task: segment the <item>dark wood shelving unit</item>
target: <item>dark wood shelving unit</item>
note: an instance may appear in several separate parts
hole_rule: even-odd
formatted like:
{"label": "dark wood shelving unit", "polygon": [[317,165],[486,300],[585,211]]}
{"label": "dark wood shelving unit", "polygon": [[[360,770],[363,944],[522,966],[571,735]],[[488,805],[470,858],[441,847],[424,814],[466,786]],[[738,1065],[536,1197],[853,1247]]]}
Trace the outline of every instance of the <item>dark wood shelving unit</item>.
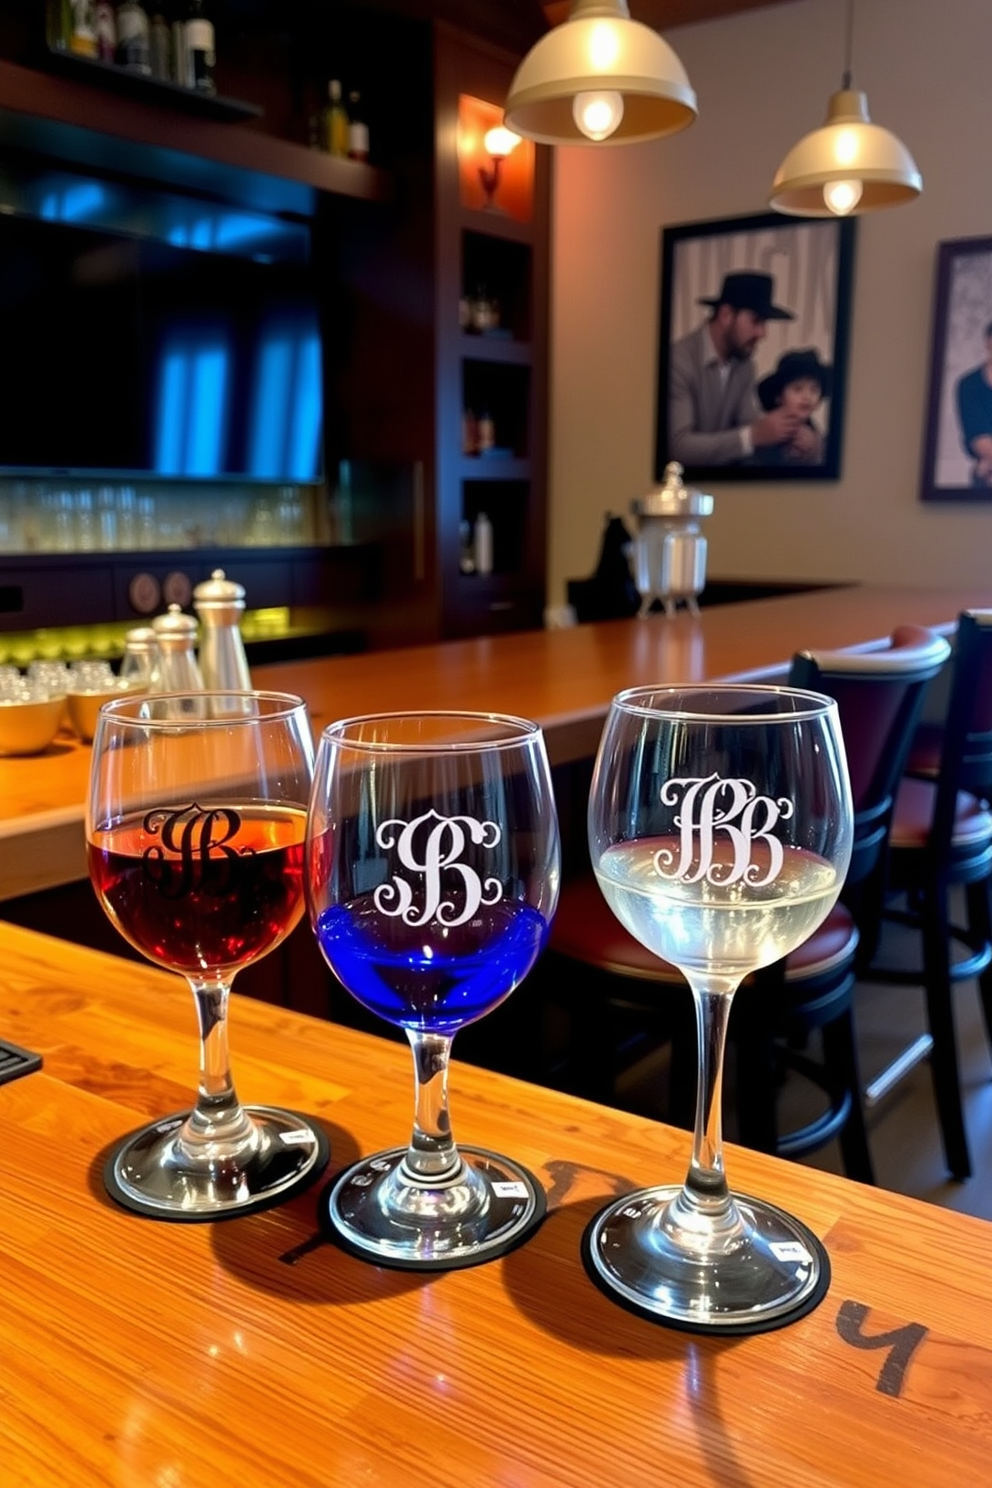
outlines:
{"label": "dark wood shelving unit", "polygon": [[321,194],[370,201],[389,200],[393,183],[388,172],[361,162],[339,159],[263,132],[254,120],[224,121],[187,112],[187,89],[171,89],[184,100],[184,107],[163,108],[161,99],[123,94],[71,76],[62,76],[0,60],[0,143],[66,163],[178,187],[269,210],[315,216]]}
{"label": "dark wood shelving unit", "polygon": [[[477,180],[486,157],[468,142],[501,119],[502,104],[516,64],[515,58],[438,25],[436,29],[436,87],[437,375],[437,523],[443,631],[452,636],[538,627],[543,623],[546,576],[546,436],[547,406],[549,213],[551,152],[524,141],[516,183],[507,161],[493,207],[481,200]],[[461,533],[483,510],[493,525],[494,566],[491,575],[464,575],[459,568]],[[491,417],[497,453],[472,456],[464,451],[463,415]],[[462,320],[463,306],[475,297],[496,303],[497,333],[466,331]]]}
{"label": "dark wood shelving unit", "polygon": [[264,111],[261,106],[243,100],[233,99],[183,87],[173,82],[131,72],[109,63],[50,47],[39,60],[41,71],[50,71],[86,84],[107,89],[118,94],[205,118],[234,122],[261,117]]}

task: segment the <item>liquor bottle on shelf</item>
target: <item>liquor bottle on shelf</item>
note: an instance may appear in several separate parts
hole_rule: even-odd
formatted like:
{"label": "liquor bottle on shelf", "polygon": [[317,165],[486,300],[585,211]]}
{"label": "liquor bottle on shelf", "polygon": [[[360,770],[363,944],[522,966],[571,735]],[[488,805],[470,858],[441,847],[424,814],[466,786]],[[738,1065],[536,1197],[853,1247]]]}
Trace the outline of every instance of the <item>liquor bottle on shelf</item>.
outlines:
{"label": "liquor bottle on shelf", "polygon": [[175,74],[173,64],[173,40],[170,28],[161,10],[157,9],[152,12],[150,24],[150,63],[152,76],[160,81],[175,81]]}
{"label": "liquor bottle on shelf", "polygon": [[493,570],[493,530],[492,525],[486,513],[480,511],[476,518],[473,531],[473,542],[475,569],[478,574],[483,576],[491,574]]}
{"label": "liquor bottle on shelf", "polygon": [[465,575],[474,574],[476,570],[473,535],[471,525],[467,520],[462,520],[459,525],[459,568],[461,573]]}
{"label": "liquor bottle on shelf", "polygon": [[72,19],[69,49],[75,55],[95,58],[98,52],[93,0],[71,0]]}
{"label": "liquor bottle on shelf", "polygon": [[350,159],[364,162],[369,159],[369,129],[362,117],[360,94],[356,89],[349,92],[347,154]]}
{"label": "liquor bottle on shelf", "polygon": [[322,142],[324,150],[331,156],[344,157],[348,154],[349,120],[342,99],[342,87],[339,79],[331,79],[328,84],[328,100],[323,111],[322,124]]}
{"label": "liquor bottle on shelf", "polygon": [[46,13],[46,41],[49,48],[54,51],[65,52],[69,50],[72,32],[73,14],[70,0],[47,0]]}
{"label": "liquor bottle on shelf", "polygon": [[116,56],[117,30],[115,9],[110,0],[95,0],[93,7],[93,19],[99,60],[107,64],[113,64]]}
{"label": "liquor bottle on shelf", "polygon": [[495,423],[488,410],[484,409],[478,416],[477,427],[476,453],[483,457],[495,448]]}
{"label": "liquor bottle on shelf", "polygon": [[116,19],[117,27],[117,42],[116,59],[118,66],[130,73],[146,76],[151,74],[150,57],[150,27],[147,13],[138,0],[125,0],[118,8]]}
{"label": "liquor bottle on shelf", "polygon": [[215,31],[204,0],[191,0],[184,27],[185,85],[193,91],[210,94],[216,93],[213,72],[215,61]]}

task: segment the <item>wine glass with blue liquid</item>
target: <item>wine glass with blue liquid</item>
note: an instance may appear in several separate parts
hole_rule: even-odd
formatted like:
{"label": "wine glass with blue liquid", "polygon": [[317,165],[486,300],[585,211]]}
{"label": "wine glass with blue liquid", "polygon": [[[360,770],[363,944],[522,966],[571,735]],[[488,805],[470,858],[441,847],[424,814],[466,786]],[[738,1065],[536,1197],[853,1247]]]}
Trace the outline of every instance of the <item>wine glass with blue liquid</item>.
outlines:
{"label": "wine glass with blue liquid", "polygon": [[326,728],[319,743],[309,815],[307,866],[310,917],[323,957],[358,1003],[407,1033],[413,1053],[415,1084],[414,1128],[408,1144],[364,1158],[339,1176],[326,1191],[324,1218],[343,1247],[378,1264],[434,1271],[474,1264],[496,1257],[522,1241],[542,1220],[546,1201],[537,1179],[517,1162],[483,1149],[455,1146],[448,1107],[448,1070],[452,1042],[457,1030],[494,1010],[525,978],[545,944],[558,896],[560,857],[557,821],[543,734],[532,722],[494,714],[438,712],[375,715],[340,721]]}

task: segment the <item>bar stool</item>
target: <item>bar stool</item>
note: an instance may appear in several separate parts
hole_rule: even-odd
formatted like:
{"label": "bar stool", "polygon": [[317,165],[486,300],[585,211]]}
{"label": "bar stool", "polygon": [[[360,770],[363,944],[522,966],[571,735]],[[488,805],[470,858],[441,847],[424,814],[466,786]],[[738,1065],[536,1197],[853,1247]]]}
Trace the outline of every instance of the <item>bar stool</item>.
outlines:
{"label": "bar stool", "polygon": [[[855,805],[855,848],[843,899],[809,940],[778,965],[753,974],[738,991],[731,1019],[731,1035],[737,1046],[737,1115],[741,1139],[749,1145],[790,1157],[805,1156],[837,1135],[847,1176],[874,1182],[863,1112],[852,1008],[860,922],[867,942],[874,945],[881,910],[887,840],[894,799],[927,683],[940,671],[950,651],[946,641],[922,627],[900,627],[882,650],[799,654],[794,658],[789,683],[827,693],[837,699],[849,761]],[[622,928],[607,906],[590,872],[564,883],[549,943],[578,996],[580,1062],[588,1071],[600,1070],[600,1087],[589,1092],[609,1099],[602,1086],[614,1083],[618,1052],[603,1031],[619,1014],[637,1013],[672,1042],[670,1119],[689,1125],[691,1093],[686,1087],[696,1067],[688,1014],[689,996],[678,970],[652,955]],[[826,1110],[798,1130],[779,1132],[776,1111],[779,1077],[788,1068],[798,1069],[826,1095]],[[813,1029],[822,1030],[823,1060],[815,1062],[804,1049]],[[677,986],[685,997],[659,999],[657,992]]]}
{"label": "bar stool", "polygon": [[[924,986],[929,1031],[874,1081],[870,1096],[877,1100],[928,1052],[946,1162],[954,1179],[965,1180],[972,1172],[962,1107],[953,1000],[953,984],[976,976],[987,1032],[992,1044],[992,919],[988,900],[992,870],[992,691],[992,611],[968,611],[959,617],[948,709],[940,737],[939,765],[935,774],[906,776],[898,791],[892,825],[886,917],[919,933],[922,957],[915,968],[905,969],[871,963],[865,973],[866,981]],[[965,924],[952,924],[950,894],[957,885],[964,887]]]}

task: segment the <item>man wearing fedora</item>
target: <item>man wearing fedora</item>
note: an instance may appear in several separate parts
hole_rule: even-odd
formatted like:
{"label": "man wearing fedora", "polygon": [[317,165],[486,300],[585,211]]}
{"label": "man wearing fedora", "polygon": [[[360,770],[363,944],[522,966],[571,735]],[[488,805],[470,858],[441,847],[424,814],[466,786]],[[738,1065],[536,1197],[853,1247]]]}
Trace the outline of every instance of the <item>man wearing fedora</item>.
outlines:
{"label": "man wearing fedora", "polygon": [[770,320],[793,320],[793,313],[773,303],[774,281],[770,274],[752,271],[726,273],[718,296],[699,299],[699,303],[711,308],[710,318],[671,346],[668,385],[668,457],[690,466],[762,463],[761,451],[790,442],[802,420],[782,405],[764,411],[756,397],[753,353]]}

